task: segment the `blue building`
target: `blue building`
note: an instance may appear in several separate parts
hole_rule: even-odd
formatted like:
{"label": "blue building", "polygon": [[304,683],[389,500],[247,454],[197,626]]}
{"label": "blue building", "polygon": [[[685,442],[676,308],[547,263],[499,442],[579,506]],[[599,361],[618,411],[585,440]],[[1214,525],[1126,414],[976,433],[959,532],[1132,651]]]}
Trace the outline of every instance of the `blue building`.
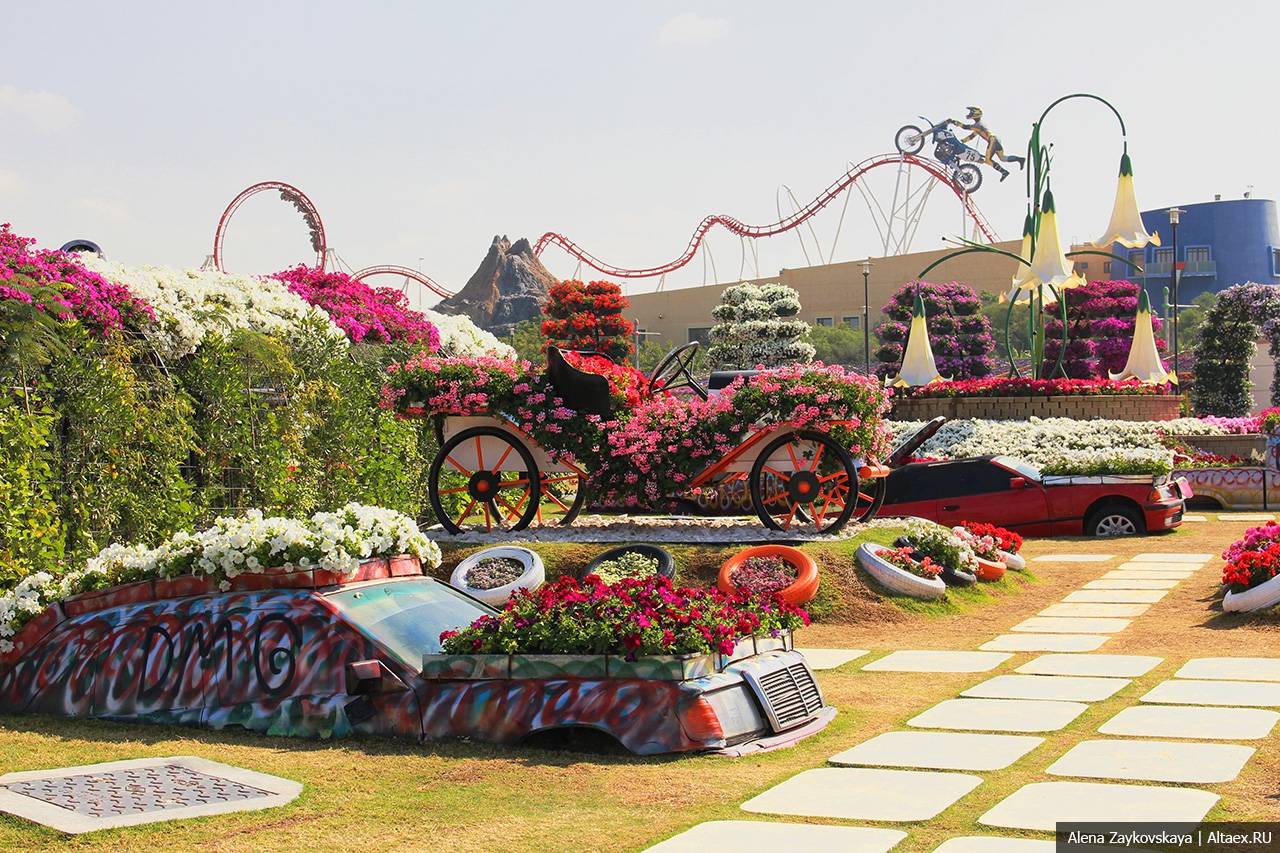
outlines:
{"label": "blue building", "polygon": [[[1186,262],[1179,278],[1178,299],[1182,305],[1190,304],[1197,296],[1247,282],[1280,284],[1280,230],[1276,201],[1246,198],[1186,205],[1181,214],[1177,234],[1177,262]],[[1142,212],[1142,219],[1149,233],[1158,232],[1163,245],[1130,250],[1116,243],[1111,250],[1113,254],[1130,258],[1144,268],[1144,274],[1137,274],[1118,262],[1112,263],[1109,278],[1144,282],[1153,305],[1164,306],[1163,295],[1170,286],[1174,257],[1173,234],[1167,209]]]}

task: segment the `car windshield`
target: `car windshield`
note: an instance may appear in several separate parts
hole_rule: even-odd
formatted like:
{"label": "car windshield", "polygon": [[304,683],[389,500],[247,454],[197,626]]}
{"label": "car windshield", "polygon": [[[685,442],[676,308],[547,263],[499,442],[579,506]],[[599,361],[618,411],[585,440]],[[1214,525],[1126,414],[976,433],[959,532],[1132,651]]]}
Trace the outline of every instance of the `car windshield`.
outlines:
{"label": "car windshield", "polygon": [[1012,457],[1002,455],[994,457],[993,461],[1016,472],[1020,475],[1026,478],[1037,482],[1041,482],[1041,473],[1037,467],[1023,460]]}
{"label": "car windshield", "polygon": [[420,670],[423,655],[440,653],[440,632],[466,627],[482,615],[497,612],[442,583],[426,578],[407,578],[387,582],[342,589],[327,596],[348,618],[359,625],[405,664]]}

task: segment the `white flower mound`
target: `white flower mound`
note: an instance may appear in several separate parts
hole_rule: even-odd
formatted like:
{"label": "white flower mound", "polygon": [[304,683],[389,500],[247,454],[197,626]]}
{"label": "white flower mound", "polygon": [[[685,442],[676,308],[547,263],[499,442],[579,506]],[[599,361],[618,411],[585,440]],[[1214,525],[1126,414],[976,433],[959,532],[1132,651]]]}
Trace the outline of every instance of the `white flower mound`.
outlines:
{"label": "white flower mound", "polygon": [[333,323],[326,312],[290,292],[285,284],[275,280],[213,271],[151,266],[127,267],[85,253],[80,260],[87,268],[128,289],[155,309],[157,317],[154,327],[146,332],[152,344],[164,358],[176,358],[193,353],[208,334],[224,337],[233,330],[242,329],[293,337],[304,322],[318,323],[332,340],[346,342],[346,334]]}
{"label": "white flower mound", "polygon": [[440,338],[440,348],[439,355],[457,357],[477,357],[486,355],[504,359],[517,359],[517,353],[512,347],[504,343],[491,333],[476,326],[470,318],[464,315],[447,315],[428,310],[422,313],[437,328]]}

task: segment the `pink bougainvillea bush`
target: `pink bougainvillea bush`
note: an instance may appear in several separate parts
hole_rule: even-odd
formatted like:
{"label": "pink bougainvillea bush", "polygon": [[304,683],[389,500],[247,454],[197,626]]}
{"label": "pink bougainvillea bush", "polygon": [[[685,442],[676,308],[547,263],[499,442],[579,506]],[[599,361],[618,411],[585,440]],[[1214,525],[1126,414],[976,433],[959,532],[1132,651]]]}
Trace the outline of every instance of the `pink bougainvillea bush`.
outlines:
{"label": "pink bougainvillea bush", "polygon": [[154,319],[154,312],[146,302],[135,297],[128,288],[111,282],[96,273],[85,270],[73,255],[53,250],[32,250],[36,240],[13,234],[8,223],[0,224],[0,299],[10,299],[31,304],[44,302],[38,292],[41,287],[56,293],[48,307],[64,318],[74,317],[92,334],[100,337],[127,327],[136,330]]}
{"label": "pink bougainvillea bush", "polygon": [[943,284],[916,281],[905,284],[895,292],[890,303],[881,309],[891,320],[876,328],[876,336],[883,342],[875,355],[881,363],[875,371],[882,378],[899,372],[911,324],[914,299],[918,292],[925,304],[930,343],[938,370],[945,377],[958,380],[985,377],[995,373],[996,365],[991,356],[996,347],[989,318],[980,313],[981,301],[970,287],[954,282]]}
{"label": "pink bougainvillea bush", "polygon": [[337,271],[322,271],[303,264],[270,276],[286,285],[289,290],[309,303],[325,310],[336,325],[343,329],[353,342],[384,343],[404,343],[422,346],[429,352],[437,350],[441,341],[436,327],[420,313],[410,308],[404,292],[388,288],[374,288]]}
{"label": "pink bougainvillea bush", "polygon": [[[1091,281],[1080,287],[1065,292],[1068,327],[1068,342],[1063,361],[1063,368],[1067,376],[1073,378],[1107,378],[1110,372],[1120,373],[1126,363],[1134,335],[1140,285],[1125,280]],[[1046,336],[1044,375],[1053,369],[1062,349],[1063,325],[1057,301],[1045,304]],[[1163,322],[1153,315],[1152,322],[1158,351],[1165,352],[1166,344],[1160,333]]]}

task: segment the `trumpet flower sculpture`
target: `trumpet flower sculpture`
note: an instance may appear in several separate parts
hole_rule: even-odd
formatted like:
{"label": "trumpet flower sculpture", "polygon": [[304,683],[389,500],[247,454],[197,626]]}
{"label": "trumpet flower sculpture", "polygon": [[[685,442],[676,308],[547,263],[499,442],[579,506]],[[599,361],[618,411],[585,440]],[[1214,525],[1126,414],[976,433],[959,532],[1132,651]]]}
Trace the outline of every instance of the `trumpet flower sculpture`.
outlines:
{"label": "trumpet flower sculpture", "polygon": [[935,382],[945,381],[938,371],[928,335],[926,312],[921,294],[917,293],[914,301],[911,326],[908,335],[908,341],[900,371],[896,376],[887,377],[885,381],[886,386],[897,387],[908,387],[925,385]]}
{"label": "trumpet flower sculpture", "polygon": [[1155,342],[1149,299],[1145,289],[1139,291],[1139,301],[1133,340],[1126,364],[1119,373],[1109,372],[1110,379],[1118,381],[1133,378],[1147,384],[1177,383],[1177,375],[1166,370],[1161,361]]}

